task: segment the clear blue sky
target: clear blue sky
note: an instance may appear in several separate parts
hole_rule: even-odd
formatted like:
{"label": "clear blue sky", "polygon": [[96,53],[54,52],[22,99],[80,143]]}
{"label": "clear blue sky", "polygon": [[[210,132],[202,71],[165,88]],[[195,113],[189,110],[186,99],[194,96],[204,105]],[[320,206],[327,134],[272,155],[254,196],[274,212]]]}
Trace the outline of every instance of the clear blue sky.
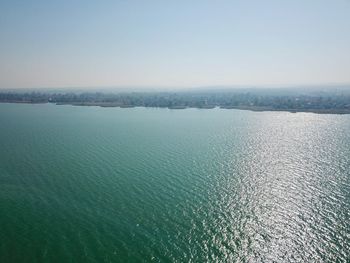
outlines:
{"label": "clear blue sky", "polygon": [[350,0],[267,0],[213,1],[198,0],[150,1],[140,0],[90,1],[86,0],[34,1],[0,0],[0,88],[35,87],[130,86],[154,86],[251,85],[278,85],[350,83]]}

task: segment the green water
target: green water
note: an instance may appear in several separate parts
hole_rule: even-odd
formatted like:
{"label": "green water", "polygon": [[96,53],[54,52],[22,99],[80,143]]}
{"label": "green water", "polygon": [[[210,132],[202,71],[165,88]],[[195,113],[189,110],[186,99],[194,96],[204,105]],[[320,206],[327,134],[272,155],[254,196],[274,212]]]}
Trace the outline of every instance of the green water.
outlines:
{"label": "green water", "polygon": [[310,113],[256,112],[217,109],[207,110],[190,109],[180,110],[134,108],[130,109],[44,105],[0,104],[0,262],[350,262],[350,115],[319,115]]}

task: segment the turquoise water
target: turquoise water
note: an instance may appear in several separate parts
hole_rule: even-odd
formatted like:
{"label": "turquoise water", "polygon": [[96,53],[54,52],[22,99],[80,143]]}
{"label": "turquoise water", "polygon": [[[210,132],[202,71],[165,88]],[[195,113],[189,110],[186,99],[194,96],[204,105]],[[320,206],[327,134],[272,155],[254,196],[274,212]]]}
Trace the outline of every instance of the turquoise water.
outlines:
{"label": "turquoise water", "polygon": [[350,115],[321,115],[309,113],[261,112],[216,109],[208,110],[191,109],[175,110],[148,108],[111,108],[16,104],[0,104],[0,262],[350,262]]}

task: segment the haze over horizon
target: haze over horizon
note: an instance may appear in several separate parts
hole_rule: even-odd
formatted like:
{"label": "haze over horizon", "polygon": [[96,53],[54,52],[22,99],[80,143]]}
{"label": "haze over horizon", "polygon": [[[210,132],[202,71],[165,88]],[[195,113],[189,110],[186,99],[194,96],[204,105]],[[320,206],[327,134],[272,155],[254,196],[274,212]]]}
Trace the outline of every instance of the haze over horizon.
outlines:
{"label": "haze over horizon", "polygon": [[190,1],[163,2],[159,1],[140,2],[136,1],[63,1],[0,1],[0,89],[22,88],[93,87],[131,86],[182,87],[250,85],[255,86],[276,86],[346,84],[350,83],[350,1],[343,0],[279,1],[275,0],[261,1]]}

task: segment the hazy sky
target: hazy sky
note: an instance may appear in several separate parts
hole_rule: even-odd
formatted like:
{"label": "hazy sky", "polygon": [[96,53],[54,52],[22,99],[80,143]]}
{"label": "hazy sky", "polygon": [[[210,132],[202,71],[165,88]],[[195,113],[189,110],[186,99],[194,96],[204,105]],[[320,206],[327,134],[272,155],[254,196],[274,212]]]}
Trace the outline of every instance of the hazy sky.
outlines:
{"label": "hazy sky", "polygon": [[34,1],[0,0],[0,88],[20,87],[113,86],[136,85],[177,86],[230,85],[307,84],[350,83],[350,0],[266,0],[216,1],[194,0],[154,1],[150,0],[90,1],[84,0]]}

